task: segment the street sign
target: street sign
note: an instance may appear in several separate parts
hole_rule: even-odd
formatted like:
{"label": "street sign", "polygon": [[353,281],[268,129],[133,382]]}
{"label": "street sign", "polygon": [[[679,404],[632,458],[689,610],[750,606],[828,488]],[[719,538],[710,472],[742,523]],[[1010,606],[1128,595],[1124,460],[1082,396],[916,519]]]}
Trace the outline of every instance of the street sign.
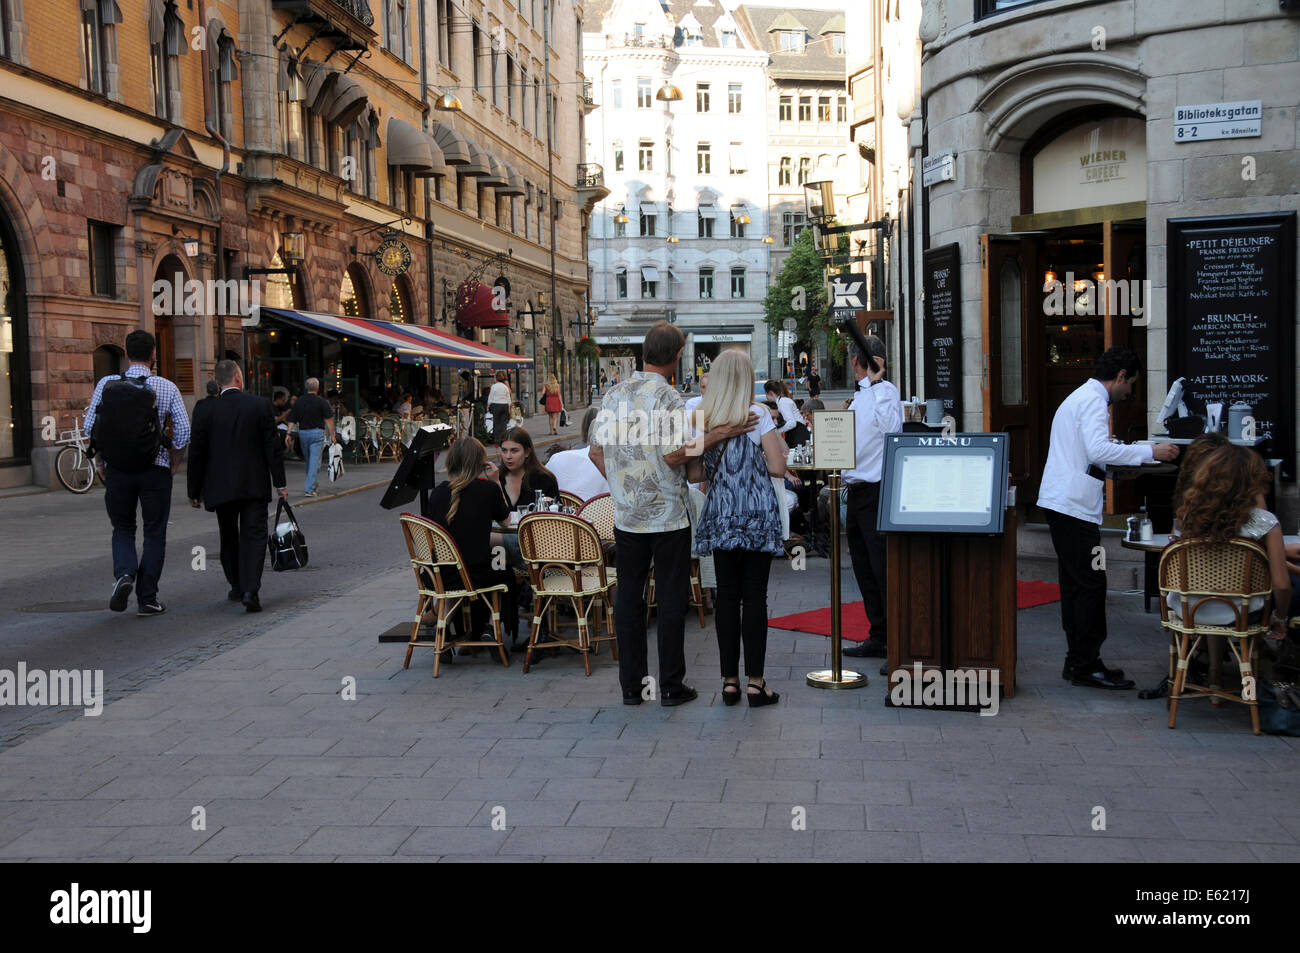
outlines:
{"label": "street sign", "polygon": [[833,275],[830,284],[832,317],[836,320],[856,317],[857,312],[867,307],[867,291],[866,274]]}
{"label": "street sign", "polygon": [[1185,142],[1262,136],[1262,100],[1256,100],[1183,106],[1177,106],[1174,111],[1174,142]]}
{"label": "street sign", "polygon": [[928,187],[938,182],[955,180],[955,152],[945,152],[927,157],[923,160],[923,172],[922,183],[923,187]]}
{"label": "street sign", "polygon": [[789,317],[783,320],[783,330],[789,332],[796,330],[797,324],[796,318]]}

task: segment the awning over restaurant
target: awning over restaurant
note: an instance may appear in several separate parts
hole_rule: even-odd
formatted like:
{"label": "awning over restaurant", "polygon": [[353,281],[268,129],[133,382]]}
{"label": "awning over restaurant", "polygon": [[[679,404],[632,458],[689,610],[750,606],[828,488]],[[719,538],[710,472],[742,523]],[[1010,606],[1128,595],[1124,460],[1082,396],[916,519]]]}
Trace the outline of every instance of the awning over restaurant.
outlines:
{"label": "awning over restaurant", "polygon": [[395,117],[390,117],[386,126],[387,162],[389,166],[399,166],[418,173],[433,174],[434,162],[431,151],[429,138],[413,125]]}
{"label": "awning over restaurant", "polygon": [[281,325],[294,327],[347,343],[391,352],[402,363],[487,370],[506,369],[529,366],[534,362],[526,356],[512,354],[428,327],[310,312],[260,307],[242,321],[245,331]]}
{"label": "awning over restaurant", "polygon": [[457,305],[456,322],[465,327],[510,327],[510,315],[508,311],[498,311],[494,309],[494,289],[482,282],[471,280],[462,283],[457,290]]}
{"label": "awning over restaurant", "polygon": [[467,140],[448,124],[436,121],[431,121],[431,136],[443,152],[444,160],[448,166],[462,166],[472,162]]}

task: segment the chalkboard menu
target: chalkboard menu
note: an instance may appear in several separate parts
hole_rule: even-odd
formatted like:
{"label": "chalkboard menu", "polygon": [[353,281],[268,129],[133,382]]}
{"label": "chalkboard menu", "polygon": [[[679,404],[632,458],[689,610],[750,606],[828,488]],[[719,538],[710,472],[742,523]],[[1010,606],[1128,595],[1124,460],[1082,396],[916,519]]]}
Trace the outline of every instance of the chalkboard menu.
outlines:
{"label": "chalkboard menu", "polygon": [[944,412],[960,422],[962,409],[960,257],[958,243],[924,251],[924,341],[925,384],[924,395],[927,399],[939,398],[943,400]]}
{"label": "chalkboard menu", "polygon": [[1222,402],[1226,408],[1239,400],[1252,406],[1257,435],[1270,438],[1264,453],[1282,460],[1283,478],[1295,480],[1295,263],[1296,212],[1207,218],[1173,219],[1168,220],[1169,287],[1168,310],[1168,372],[1170,380],[1186,377],[1184,397],[1192,413],[1203,414],[1206,402]]}

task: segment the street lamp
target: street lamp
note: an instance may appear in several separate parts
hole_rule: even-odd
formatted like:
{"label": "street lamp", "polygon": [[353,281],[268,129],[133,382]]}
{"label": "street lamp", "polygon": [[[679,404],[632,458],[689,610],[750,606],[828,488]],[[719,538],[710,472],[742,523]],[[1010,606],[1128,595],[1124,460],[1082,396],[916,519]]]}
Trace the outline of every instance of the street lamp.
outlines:
{"label": "street lamp", "polygon": [[657,92],[655,97],[657,101],[666,102],[680,101],[683,97],[681,90],[676,86],[666,81]]}
{"label": "street lamp", "polygon": [[450,92],[445,92],[434,101],[433,108],[438,111],[457,112],[463,111],[463,107],[460,99]]}

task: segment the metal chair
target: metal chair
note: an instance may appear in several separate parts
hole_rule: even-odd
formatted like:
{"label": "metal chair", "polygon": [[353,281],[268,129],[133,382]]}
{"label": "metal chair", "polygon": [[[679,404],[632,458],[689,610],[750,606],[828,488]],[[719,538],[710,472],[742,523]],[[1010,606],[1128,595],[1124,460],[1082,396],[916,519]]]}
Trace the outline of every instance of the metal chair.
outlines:
{"label": "metal chair", "polygon": [[[602,641],[610,641],[615,661],[617,657],[611,592],[617,583],[615,573],[606,567],[600,540],[594,527],[584,520],[567,514],[538,513],[526,515],[519,523],[519,540],[522,559],[528,568],[533,594],[533,618],[523,672],[528,673],[545,611],[559,602],[566,602],[572,606],[576,619],[577,639],[565,639],[558,635],[555,612],[551,613],[550,636],[556,642],[582,652],[586,675],[591,675],[590,655]],[[607,635],[599,635],[603,615]],[[591,631],[593,609],[595,634]]]}
{"label": "metal chair", "polygon": [[[456,542],[443,526],[410,513],[402,513],[400,520],[417,583],[419,598],[403,668],[408,668],[415,645],[435,647],[434,678],[438,677],[442,654],[457,646],[498,648],[503,666],[509,666],[501,622],[500,594],[509,590],[505,584],[475,588]],[[446,625],[458,607],[468,630],[470,608],[474,599],[482,599],[491,609],[491,631],[495,633],[495,640],[483,641],[464,640],[451,642],[447,640]],[[419,632],[425,613],[437,612],[434,641],[419,640]],[[455,578],[443,578],[450,569],[455,571]]]}
{"label": "metal chair", "polygon": [[561,490],[559,494],[560,501],[562,506],[573,507],[576,512],[581,509],[585,502],[582,498],[575,494],[570,492]]}
{"label": "metal chair", "polygon": [[[1185,698],[1210,697],[1215,704],[1222,698],[1248,705],[1250,710],[1254,734],[1261,734],[1253,660],[1257,653],[1256,639],[1271,629],[1272,587],[1268,555],[1258,543],[1241,538],[1220,542],[1196,538],[1175,540],[1161,554],[1159,568],[1161,624],[1170,634],[1170,666],[1173,679],[1169,697],[1169,728],[1174,728],[1179,701]],[[1188,682],[1188,665],[1202,638],[1207,639],[1210,656],[1210,684],[1204,686]],[[1241,671],[1242,685],[1240,692],[1227,691],[1222,688],[1220,671],[1224,641],[1230,646]],[[1232,624],[1197,623],[1196,613],[1212,602],[1229,606],[1236,621]],[[1178,609],[1169,609],[1167,597],[1171,593],[1177,597]],[[1263,609],[1251,610],[1251,598],[1263,599]],[[1250,621],[1253,613],[1260,613],[1259,622]]]}

